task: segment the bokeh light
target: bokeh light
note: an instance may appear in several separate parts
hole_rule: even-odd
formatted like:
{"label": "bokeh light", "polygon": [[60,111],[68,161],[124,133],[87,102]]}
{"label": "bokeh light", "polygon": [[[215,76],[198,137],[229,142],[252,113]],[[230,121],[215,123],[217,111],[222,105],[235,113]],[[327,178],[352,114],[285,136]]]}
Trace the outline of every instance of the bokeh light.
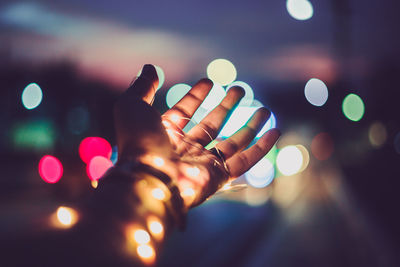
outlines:
{"label": "bokeh light", "polygon": [[226,91],[235,86],[239,86],[243,88],[245,92],[245,94],[244,96],[239,103],[238,106],[254,106],[252,105],[254,98],[254,93],[251,87],[247,83],[240,81],[235,81],[227,86]]}
{"label": "bokeh light", "polygon": [[166,102],[168,107],[171,108],[178,102],[182,99],[185,94],[191,89],[191,86],[183,83],[179,83],[171,87],[168,91],[166,97]]}
{"label": "bokeh light", "polygon": [[300,172],[304,171],[307,167],[310,161],[310,156],[308,151],[304,146],[299,144],[300,145],[296,145],[296,146],[302,154],[303,160],[302,165],[299,171]]}
{"label": "bokeh light", "polygon": [[65,227],[69,227],[73,225],[77,222],[78,217],[77,213],[74,209],[67,207],[61,206],[57,209],[56,214],[56,216],[58,221],[61,225]]}
{"label": "bokeh light", "polygon": [[155,252],[152,246],[146,244],[142,244],[137,247],[137,253],[140,258],[146,263],[148,264],[152,264],[154,262],[155,258]]}
{"label": "bokeh light", "polygon": [[275,174],[275,169],[273,165],[269,159],[265,157],[264,157],[247,172],[245,174],[245,178],[249,185],[250,185],[256,188],[262,188],[267,186],[273,181]]}
{"label": "bokeh light", "polygon": [[358,95],[354,94],[348,94],[344,99],[342,105],[342,110],[344,114],[348,119],[353,121],[357,121],[361,120],[364,114],[365,110],[364,102],[362,100]]}
{"label": "bokeh light", "polygon": [[55,144],[56,140],[57,133],[57,129],[51,121],[42,119],[44,120],[25,121],[23,122],[16,122],[11,131],[13,145],[19,150],[26,150],[47,151],[53,148]]}
{"label": "bokeh light", "polygon": [[209,112],[217,106],[222,101],[226,94],[226,92],[222,86],[218,84],[214,83],[213,87],[212,88],[207,96],[204,100],[201,105],[201,107],[207,111],[207,113]]}
{"label": "bokeh light", "polygon": [[105,158],[110,159],[112,154],[112,148],[109,142],[103,138],[99,137],[88,137],[84,139],[80,142],[79,149],[79,154],[82,161],[88,164],[94,156],[101,156]]}
{"label": "bokeh light", "polygon": [[270,117],[260,131],[257,135],[256,138],[259,138],[265,133],[271,129],[276,128],[276,118],[274,114],[274,113],[271,112]]}
{"label": "bokeh light", "polygon": [[330,158],[334,151],[334,144],[333,140],[329,134],[324,132],[318,134],[312,139],[311,146],[311,150],[314,157],[321,161],[326,160]]}
{"label": "bokeh light", "polygon": [[159,83],[157,89],[158,90],[162,87],[165,81],[165,76],[164,72],[162,68],[156,65],[155,66],[156,72],[158,77]]}
{"label": "bokeh light", "polygon": [[139,244],[146,244],[150,242],[150,237],[149,233],[145,230],[141,229],[139,229],[135,231],[133,235],[135,241]]}
{"label": "bokeh light", "polygon": [[314,13],[312,4],[307,0],[287,0],[286,5],[287,10],[291,17],[292,16],[294,19],[299,20],[306,20],[310,19],[313,15],[313,13]]}
{"label": "bokeh light", "polygon": [[89,127],[89,120],[90,118],[89,113],[86,107],[78,106],[79,107],[75,107],[68,111],[67,116],[67,123],[69,131],[73,133],[78,135],[81,134],[86,131]]}
{"label": "bokeh light", "polygon": [[386,127],[381,123],[379,122],[375,122],[370,126],[368,134],[369,136],[369,140],[372,146],[376,147],[380,147],[381,146],[386,142],[387,138],[387,134]]}
{"label": "bokeh light", "polygon": [[[251,117],[254,113],[260,107],[253,107],[239,106],[232,112],[231,116],[224,126],[219,134],[219,137],[227,138],[233,134],[241,128]],[[261,137],[265,132],[272,128],[276,128],[276,119],[273,113],[271,113],[271,116],[257,135],[257,138]]]}
{"label": "bokeh light", "polygon": [[286,176],[294,175],[300,171],[303,164],[303,157],[302,153],[299,149],[299,148],[293,145],[290,145],[283,148],[279,151],[277,156],[276,163],[277,167],[282,174]]}
{"label": "bokeh light", "polygon": [[41,158],[41,159],[39,163],[39,173],[41,177],[45,182],[50,183],[55,183],[59,181],[62,176],[63,172],[63,167],[61,163],[56,157],[50,155],[46,155]]}
{"label": "bokeh light", "polygon": [[312,78],[306,83],[304,91],[305,96],[308,102],[316,106],[321,106],[325,104],[328,98],[328,89],[324,82],[318,79],[314,78]]}
{"label": "bokeh light", "polygon": [[232,62],[226,59],[216,59],[209,63],[207,67],[207,74],[208,78],[212,80],[215,83],[217,83],[223,86],[227,85],[231,83],[236,79],[237,73],[236,69]]}
{"label": "bokeh light", "polygon": [[41,89],[39,85],[35,83],[29,83],[31,84],[27,85],[23,91],[22,96],[22,103],[25,108],[29,110],[33,109],[39,106],[42,100],[43,96],[43,94]]}
{"label": "bokeh light", "polygon": [[164,200],[166,196],[164,192],[161,188],[154,188],[151,192],[152,196],[156,199],[160,200]]}
{"label": "bokeh light", "polygon": [[150,232],[155,239],[160,240],[164,237],[164,227],[160,220],[157,217],[153,216],[149,216],[147,220],[147,226]]}
{"label": "bokeh light", "polygon": [[101,178],[106,172],[107,170],[113,166],[113,164],[111,160],[102,156],[96,156],[92,158],[87,166],[87,174],[91,180],[97,180]]}

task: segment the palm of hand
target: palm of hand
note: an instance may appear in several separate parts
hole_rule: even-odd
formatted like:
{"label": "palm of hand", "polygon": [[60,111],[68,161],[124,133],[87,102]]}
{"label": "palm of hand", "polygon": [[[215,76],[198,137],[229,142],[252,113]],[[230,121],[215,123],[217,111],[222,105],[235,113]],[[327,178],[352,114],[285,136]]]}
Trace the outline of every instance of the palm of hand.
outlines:
{"label": "palm of hand", "polygon": [[[140,157],[148,163],[158,165],[175,180],[187,207],[198,205],[215,192],[228,180],[239,176],[245,172],[261,159],[271,148],[279,136],[279,131],[275,129],[268,131],[253,145],[249,149],[244,150],[253,140],[270,115],[269,111],[264,108],[258,109],[244,127],[227,139],[217,144],[214,153],[204,148],[212,139],[216,138],[224,123],[240,100],[244,95],[244,90],[239,87],[232,87],[220,104],[213,110],[197,125],[192,128],[188,133],[184,133],[182,130],[206,97],[214,84],[208,79],[201,79],[177,104],[160,116],[156,110],[149,106],[153,101],[158,79],[154,67],[150,65],[145,65],[142,74],[132,85],[116,105],[116,123],[118,147],[122,149],[121,158]],[[153,161],[162,157],[162,164]]]}

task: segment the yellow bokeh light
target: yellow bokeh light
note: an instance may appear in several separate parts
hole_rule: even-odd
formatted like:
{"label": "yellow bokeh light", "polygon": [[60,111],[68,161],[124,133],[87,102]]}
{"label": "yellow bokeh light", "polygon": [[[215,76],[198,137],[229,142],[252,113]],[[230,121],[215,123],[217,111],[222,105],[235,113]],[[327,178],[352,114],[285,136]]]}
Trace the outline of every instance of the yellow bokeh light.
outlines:
{"label": "yellow bokeh light", "polygon": [[147,220],[147,226],[149,230],[149,231],[156,240],[161,241],[164,236],[164,227],[162,223],[157,217],[153,216],[149,216]]}
{"label": "yellow bokeh light", "polygon": [[154,157],[153,162],[157,167],[162,167],[165,163],[165,161],[160,157]]}
{"label": "yellow bokeh light", "polygon": [[193,177],[197,177],[200,173],[200,169],[196,167],[188,167],[187,169],[186,167],[186,172],[188,176]]}
{"label": "yellow bokeh light", "polygon": [[376,147],[380,147],[381,146],[386,142],[387,138],[387,133],[386,128],[383,124],[379,122],[376,122],[372,124],[369,129],[369,140],[372,146]]}
{"label": "yellow bokeh light", "polygon": [[155,221],[151,221],[149,225],[149,229],[152,234],[161,234],[163,231],[163,225],[159,222]]}
{"label": "yellow bokeh light", "polygon": [[56,217],[58,224],[58,226],[64,227],[68,227],[67,228],[72,226],[76,223],[78,219],[78,215],[76,211],[74,209],[62,206],[61,206],[57,209],[56,213]]}
{"label": "yellow bokeh light", "polygon": [[96,180],[91,180],[91,186],[96,189],[98,186],[98,181]]}
{"label": "yellow bokeh light", "polygon": [[307,167],[309,163],[310,159],[310,156],[308,150],[302,145],[296,145],[296,146],[300,151],[302,154],[302,159],[303,157],[302,164],[302,165],[299,171],[300,172],[304,171]]}
{"label": "yellow bokeh light", "polygon": [[138,255],[144,262],[149,263],[149,264],[154,262],[155,256],[155,252],[153,247],[149,245],[145,244],[144,244],[137,246],[137,250],[136,250]]}
{"label": "yellow bokeh light", "polygon": [[175,122],[173,123],[178,123],[180,119],[180,117],[176,114],[172,114],[170,117],[171,121]]}
{"label": "yellow bokeh light", "polygon": [[236,79],[237,73],[236,69],[232,62],[228,60],[224,59],[216,59],[209,63],[207,67],[207,74],[208,78],[212,80],[214,82],[219,84],[223,86],[227,85],[231,83]]}
{"label": "yellow bokeh light", "polygon": [[288,176],[293,175],[299,172],[301,169],[303,165],[303,155],[301,151],[300,151],[298,147],[291,145],[283,148],[279,151],[276,160],[276,164],[279,170],[283,175]]}
{"label": "yellow bokeh light", "polygon": [[141,229],[139,229],[135,231],[133,235],[135,241],[139,244],[146,244],[150,242],[150,237],[149,233],[145,230]]}
{"label": "yellow bokeh light", "polygon": [[193,188],[186,188],[181,194],[182,197],[191,197],[195,195],[195,192]]}
{"label": "yellow bokeh light", "polygon": [[154,188],[151,192],[152,196],[157,199],[160,200],[164,200],[166,196],[164,192],[161,188]]}

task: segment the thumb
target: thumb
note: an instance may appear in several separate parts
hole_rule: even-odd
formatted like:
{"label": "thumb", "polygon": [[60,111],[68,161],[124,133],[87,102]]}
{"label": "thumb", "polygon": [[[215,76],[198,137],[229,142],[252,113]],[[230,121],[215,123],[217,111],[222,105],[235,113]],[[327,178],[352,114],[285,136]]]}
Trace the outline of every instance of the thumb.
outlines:
{"label": "thumb", "polygon": [[150,64],[143,65],[143,67],[140,75],[131,85],[125,93],[125,95],[129,98],[132,96],[138,97],[147,103],[151,105],[153,102],[156,91],[159,83],[157,74],[156,70],[154,66]]}

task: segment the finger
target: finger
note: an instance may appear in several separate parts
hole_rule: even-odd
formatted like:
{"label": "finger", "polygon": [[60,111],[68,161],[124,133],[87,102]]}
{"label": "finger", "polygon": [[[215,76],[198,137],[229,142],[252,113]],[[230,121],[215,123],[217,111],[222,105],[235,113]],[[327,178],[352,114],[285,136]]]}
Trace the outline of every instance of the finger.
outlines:
{"label": "finger", "polygon": [[167,117],[167,118],[175,123],[178,127],[183,128],[187,124],[194,113],[204,100],[210,91],[213,86],[213,82],[208,79],[202,79],[197,82],[183,98],[169,110],[163,114],[163,117]]}
{"label": "finger", "polygon": [[230,88],[227,94],[219,105],[215,108],[197,125],[191,129],[187,135],[188,137],[204,146],[213,140],[218,134],[220,130],[231,113],[244,95],[245,93],[244,89],[240,87],[237,86]]}
{"label": "finger", "polygon": [[280,135],[279,129],[272,129],[267,132],[253,145],[249,148],[242,152],[235,155],[226,161],[227,166],[231,177],[237,177],[241,175],[247,171],[266,155],[276,142]]}
{"label": "finger", "polygon": [[235,153],[239,152],[243,149],[248,146],[268,119],[270,115],[270,111],[265,108],[260,108],[255,112],[245,125],[229,138],[217,144],[216,147],[221,150],[224,155],[227,159],[234,155]]}
{"label": "finger", "polygon": [[128,97],[126,98],[134,97],[138,97],[149,104],[152,104],[153,102],[157,87],[158,87],[158,78],[156,70],[154,66],[149,64],[145,64],[143,68],[140,75],[131,85],[122,97]]}

